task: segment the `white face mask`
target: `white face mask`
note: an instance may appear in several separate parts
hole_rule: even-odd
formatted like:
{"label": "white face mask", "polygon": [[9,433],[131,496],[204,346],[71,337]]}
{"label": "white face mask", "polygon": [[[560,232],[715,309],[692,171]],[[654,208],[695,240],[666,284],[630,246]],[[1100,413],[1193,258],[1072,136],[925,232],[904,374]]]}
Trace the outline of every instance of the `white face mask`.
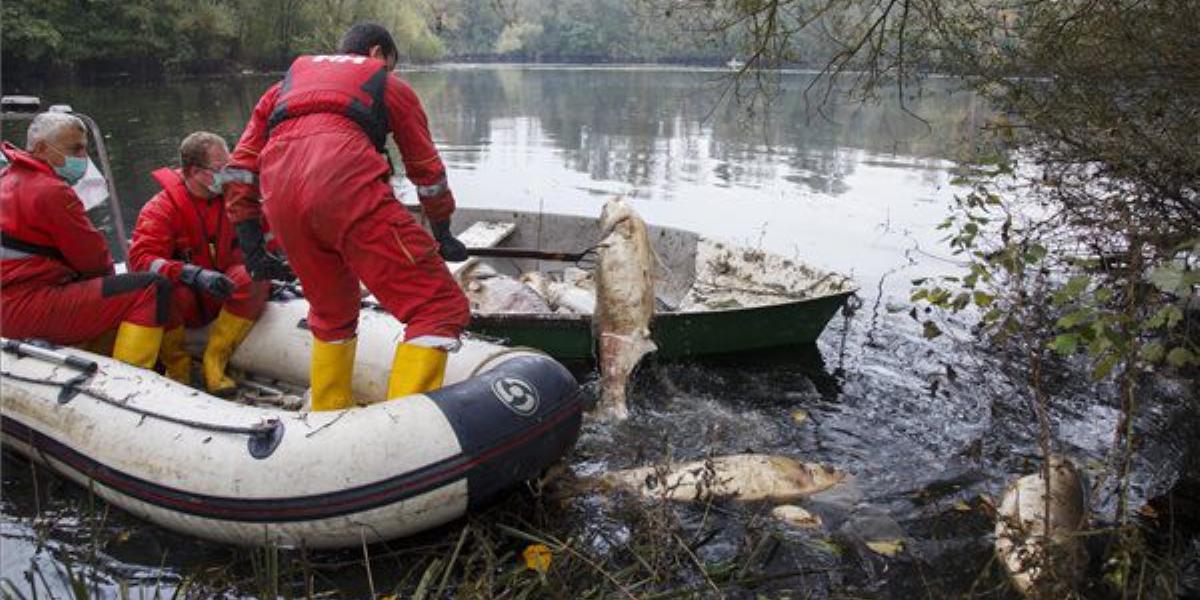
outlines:
{"label": "white face mask", "polygon": [[222,195],[224,183],[231,180],[224,168],[219,170],[212,170],[212,182],[207,186],[209,191],[215,195]]}
{"label": "white face mask", "polygon": [[74,190],[84,205],[85,210],[90,210],[102,204],[108,198],[109,194],[106,180],[89,156],[86,171],[81,179],[72,186]]}

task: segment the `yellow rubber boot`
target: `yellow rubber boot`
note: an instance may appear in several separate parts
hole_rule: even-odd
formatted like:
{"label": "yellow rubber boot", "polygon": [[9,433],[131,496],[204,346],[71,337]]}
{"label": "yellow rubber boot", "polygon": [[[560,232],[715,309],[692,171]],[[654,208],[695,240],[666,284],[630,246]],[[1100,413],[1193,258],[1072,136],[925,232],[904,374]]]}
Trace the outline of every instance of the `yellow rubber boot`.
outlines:
{"label": "yellow rubber boot", "polygon": [[191,386],[191,357],[187,352],[185,347],[186,339],[186,333],[183,325],[164,332],[159,356],[159,360],[165,367],[166,376],[173,380]]}
{"label": "yellow rubber boot", "polygon": [[254,321],[237,316],[222,309],[210,328],[208,341],[202,359],[202,370],[207,390],[213,395],[227,396],[236,391],[236,382],[227,376],[226,369],[231,355],[245,338],[254,324]]}
{"label": "yellow rubber boot", "polygon": [[352,338],[338,342],[325,342],[314,337],[311,367],[311,410],[315,412],[346,409],[354,405],[352,396],[351,385],[356,350],[357,338]]}
{"label": "yellow rubber boot", "polygon": [[440,388],[443,383],[448,352],[440,348],[433,348],[404,343],[399,343],[396,348],[388,388],[388,398],[392,399],[414,394],[427,392]]}
{"label": "yellow rubber boot", "polygon": [[132,365],[148,369],[154,368],[162,343],[164,333],[162,327],[150,327],[138,325],[130,322],[122,322],[119,327],[113,350],[113,358]]}

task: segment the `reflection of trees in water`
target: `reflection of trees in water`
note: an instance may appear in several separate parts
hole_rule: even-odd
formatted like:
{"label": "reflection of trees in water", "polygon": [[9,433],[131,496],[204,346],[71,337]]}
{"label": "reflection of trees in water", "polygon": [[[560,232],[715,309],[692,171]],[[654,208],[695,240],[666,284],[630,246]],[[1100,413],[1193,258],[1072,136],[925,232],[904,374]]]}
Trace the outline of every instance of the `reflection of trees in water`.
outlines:
{"label": "reflection of trees in water", "polygon": [[[596,179],[669,189],[680,183],[749,186],[780,182],[833,195],[845,190],[842,181],[865,161],[884,161],[878,155],[896,155],[901,166],[932,178],[936,171],[920,168],[941,158],[952,158],[979,110],[969,95],[952,93],[953,83],[933,81],[911,91],[906,105],[929,121],[929,129],[885,96],[879,105],[833,105],[825,117],[809,114],[802,93],[808,77],[788,75],[767,127],[748,125],[737,105],[719,105],[718,73],[694,71],[530,69],[500,67],[464,70],[417,71],[405,74],[425,102],[432,127],[446,155],[464,166],[484,162],[500,132],[510,129],[503,151],[517,154],[554,149],[564,168],[588,174]],[[106,134],[127,226],[131,228],[139,209],[158,189],[148,174],[157,167],[176,163],[178,143],[188,133],[201,129],[213,131],[235,144],[257,99],[276,77],[185,80],[158,85],[108,81],[94,85],[11,90],[39,95],[46,105],[65,102],[95,118]],[[24,144],[24,129],[5,124],[5,139]],[[864,160],[855,150],[874,156]],[[98,213],[102,225],[109,218]]]}
{"label": "reflection of trees in water", "polygon": [[[803,93],[811,78],[805,75],[787,75],[766,122],[747,119],[744,111],[732,102],[720,102],[719,73],[692,71],[612,70],[555,70],[504,68],[463,71],[438,71],[413,74],[412,81],[427,102],[434,130],[452,147],[478,150],[456,157],[471,163],[484,159],[481,147],[498,131],[525,127],[526,135],[512,138],[520,143],[548,142],[561,151],[565,166],[601,180],[615,180],[639,186],[682,181],[720,185],[757,185],[779,179],[825,194],[845,192],[844,179],[853,173],[862,158],[851,150],[904,157],[896,166],[923,171],[938,160],[954,158],[978,116],[971,95],[956,93],[953,81],[934,81],[906,92],[905,106],[916,115],[906,112],[896,100],[894,90],[883,91],[879,104],[832,104],[820,115],[810,110]],[[931,169],[923,176],[936,177]]]}

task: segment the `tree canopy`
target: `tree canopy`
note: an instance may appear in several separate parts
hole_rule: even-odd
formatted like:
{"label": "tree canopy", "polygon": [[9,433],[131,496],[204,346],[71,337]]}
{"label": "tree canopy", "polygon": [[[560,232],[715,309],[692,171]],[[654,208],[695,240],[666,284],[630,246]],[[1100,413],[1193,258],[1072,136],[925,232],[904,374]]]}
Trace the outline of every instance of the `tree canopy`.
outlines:
{"label": "tree canopy", "polygon": [[81,74],[125,71],[144,73],[226,71],[239,68],[283,68],[297,53],[329,51],[351,22],[375,20],[390,28],[407,62],[425,62],[444,59],[551,61],[728,61],[732,46],[720,40],[680,35],[680,24],[669,15],[647,10],[632,0],[125,0],[121,2],[78,2],[74,0],[44,0],[37,2],[7,2],[3,4],[2,50],[7,71],[38,75],[70,68]]}

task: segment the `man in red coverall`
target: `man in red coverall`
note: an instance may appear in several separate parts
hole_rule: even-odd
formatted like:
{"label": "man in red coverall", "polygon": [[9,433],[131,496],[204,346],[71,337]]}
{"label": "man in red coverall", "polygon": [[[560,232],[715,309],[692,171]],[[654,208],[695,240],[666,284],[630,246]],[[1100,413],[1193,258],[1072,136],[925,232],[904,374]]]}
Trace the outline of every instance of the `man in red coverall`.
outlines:
{"label": "man in red coverall", "polygon": [[234,230],[224,209],[223,188],[229,156],[228,146],[221,137],[209,132],[195,132],[185,137],[180,146],[180,169],[161,168],[151,174],[163,189],[143,206],[133,232],[133,240],[129,252],[130,270],[157,272],[173,282],[172,302],[184,322],[165,331],[160,357],[170,378],[191,384],[191,358],[184,348],[185,327],[200,327],[212,323],[202,361],[202,372],[207,391],[225,397],[236,390],[236,384],[225,372],[230,356],[245,337],[263,310],[270,291],[270,282],[252,280],[244,265]]}
{"label": "man in red coverall", "polygon": [[76,344],[89,341],[117,328],[113,357],[144,368],[154,368],[163,335],[163,326],[170,317],[170,282],[154,273],[113,274],[113,262],[103,235],[93,227],[71,185],[82,177],[87,167],[87,135],[83,122],[65,113],[43,113],[33,119],[28,130],[27,153],[5,143],[2,150],[10,164],[0,175],[0,335],[13,338],[38,338],[60,344]]}
{"label": "man in red coverall", "polygon": [[[405,340],[396,347],[388,388],[388,398],[434,390],[442,384],[448,350],[457,348],[459,335],[470,319],[468,302],[442,260],[465,260],[467,251],[449,230],[454,201],[419,98],[407,83],[391,74],[399,55],[391,35],[379,24],[363,23],[352,26],[339,43],[339,55],[301,56],[292,64],[285,79],[262,95],[232,156],[230,168],[258,174],[262,202],[253,183],[227,183],[227,204],[252,276],[264,276],[281,263],[264,249],[257,217],[262,210],[300,280],[310,304],[309,322],[314,338],[311,370],[313,410],[335,410],[352,405],[351,382],[360,299],[358,281],[362,281],[387,311],[406,324]],[[406,176],[417,186],[418,196],[435,237],[426,232],[395,198],[388,181],[391,172],[384,147],[389,132],[401,152]]]}

